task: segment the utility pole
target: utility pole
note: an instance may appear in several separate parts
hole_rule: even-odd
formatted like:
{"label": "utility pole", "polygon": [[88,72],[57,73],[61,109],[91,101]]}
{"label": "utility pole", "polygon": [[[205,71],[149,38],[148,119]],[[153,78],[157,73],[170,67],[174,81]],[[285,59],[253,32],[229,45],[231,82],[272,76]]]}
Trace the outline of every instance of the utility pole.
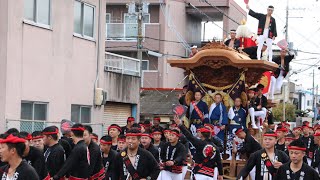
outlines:
{"label": "utility pole", "polygon": [[312,92],[313,98],[312,105],[312,109],[314,112],[314,123],[316,120],[316,106],[315,91],[315,81],[314,68],[313,71],[313,85],[312,90],[313,94]]}
{"label": "utility pole", "polygon": [[[286,120],[286,94],[288,93],[290,96],[290,89],[289,87],[290,83],[289,79],[289,75],[286,76],[287,80],[287,85],[283,87],[283,122],[287,121]],[[288,27],[289,11],[289,0],[287,0],[286,15],[286,25],[285,38],[288,44]]]}
{"label": "utility pole", "polygon": [[143,31],[143,5],[142,0],[139,0],[138,5],[138,14],[137,18],[138,24],[138,28],[137,45],[137,59],[139,59],[140,63],[140,75],[141,79],[140,86],[141,87],[143,86],[143,82],[142,67],[142,48],[143,34],[142,29]]}

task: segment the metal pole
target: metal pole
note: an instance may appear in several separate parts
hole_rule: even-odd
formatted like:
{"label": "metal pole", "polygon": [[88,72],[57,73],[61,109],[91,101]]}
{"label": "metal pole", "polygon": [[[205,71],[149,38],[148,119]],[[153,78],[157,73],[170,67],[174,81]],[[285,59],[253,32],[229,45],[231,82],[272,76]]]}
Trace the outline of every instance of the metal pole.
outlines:
{"label": "metal pole", "polygon": [[[283,87],[283,93],[284,91],[283,100],[283,122],[287,121],[286,120],[286,93],[290,91],[289,88],[289,75],[286,76],[287,81],[287,85]],[[288,43],[288,25],[289,9],[289,0],[287,0],[286,15],[286,27],[285,38]],[[287,90],[285,89],[288,88]]]}
{"label": "metal pole", "polygon": [[286,98],[286,85],[284,85],[283,90],[284,95],[283,96],[283,122],[287,121],[286,120],[286,113],[285,115],[286,112],[286,108],[285,110],[286,102],[285,104]]}
{"label": "metal pole", "polygon": [[313,98],[313,102],[312,100],[313,104],[312,102],[312,108],[314,112],[314,122],[316,119],[316,114],[315,109],[316,111],[315,101],[316,103],[315,98],[315,82],[314,69],[313,70],[313,85],[312,90],[313,94],[312,92]]}
{"label": "metal pole", "polygon": [[288,26],[289,12],[289,0],[287,0],[286,15],[286,27],[285,38],[288,43]]}
{"label": "metal pole", "polygon": [[[141,60],[140,61],[140,77],[143,77],[142,76],[142,42],[143,34],[142,30],[143,26],[143,17],[142,4],[142,0],[139,0],[138,5],[138,28],[137,45],[137,59]],[[143,79],[141,78],[141,88],[142,86]]]}

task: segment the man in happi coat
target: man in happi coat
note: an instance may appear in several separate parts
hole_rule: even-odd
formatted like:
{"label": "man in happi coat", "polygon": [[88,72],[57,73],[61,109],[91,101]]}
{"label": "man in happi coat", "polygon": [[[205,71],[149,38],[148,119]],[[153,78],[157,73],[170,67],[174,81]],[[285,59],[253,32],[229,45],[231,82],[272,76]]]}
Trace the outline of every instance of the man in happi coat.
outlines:
{"label": "man in happi coat", "polygon": [[226,107],[222,102],[222,96],[220,93],[216,93],[214,99],[215,101],[210,107],[209,115],[210,121],[215,127],[217,127],[219,132],[216,132],[217,136],[218,137],[222,140],[220,141],[224,141],[224,132],[225,128],[228,123],[228,117]]}

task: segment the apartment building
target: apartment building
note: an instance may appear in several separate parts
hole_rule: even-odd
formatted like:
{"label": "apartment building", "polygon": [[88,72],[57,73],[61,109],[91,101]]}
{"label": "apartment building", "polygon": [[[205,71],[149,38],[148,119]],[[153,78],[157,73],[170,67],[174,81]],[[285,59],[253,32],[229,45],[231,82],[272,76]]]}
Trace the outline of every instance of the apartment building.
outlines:
{"label": "apartment building", "polygon": [[[18,1],[6,0],[0,0],[0,7],[0,125],[0,132],[4,132],[6,128],[16,127],[21,130],[30,131],[39,130],[50,123],[56,125],[63,119],[68,119],[75,122],[96,124],[94,131],[103,131],[105,126],[112,123],[118,119],[125,121],[127,116],[136,115],[139,98],[139,88],[140,74],[128,75],[108,71],[109,66],[106,65],[106,58],[121,59],[117,54],[105,54],[105,24],[106,0],[22,0]],[[109,94],[103,99],[101,94]]]}

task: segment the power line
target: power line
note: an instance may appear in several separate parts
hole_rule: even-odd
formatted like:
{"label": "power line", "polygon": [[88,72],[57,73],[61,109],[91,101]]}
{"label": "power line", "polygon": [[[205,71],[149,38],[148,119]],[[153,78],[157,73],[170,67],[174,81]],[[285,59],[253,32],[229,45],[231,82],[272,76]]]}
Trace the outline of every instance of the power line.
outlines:
{"label": "power line", "polygon": [[238,25],[240,25],[240,23],[235,20],[234,19],[230,17],[226,14],[219,8],[213,5],[206,0],[201,0],[211,6],[221,13],[229,19]]}

